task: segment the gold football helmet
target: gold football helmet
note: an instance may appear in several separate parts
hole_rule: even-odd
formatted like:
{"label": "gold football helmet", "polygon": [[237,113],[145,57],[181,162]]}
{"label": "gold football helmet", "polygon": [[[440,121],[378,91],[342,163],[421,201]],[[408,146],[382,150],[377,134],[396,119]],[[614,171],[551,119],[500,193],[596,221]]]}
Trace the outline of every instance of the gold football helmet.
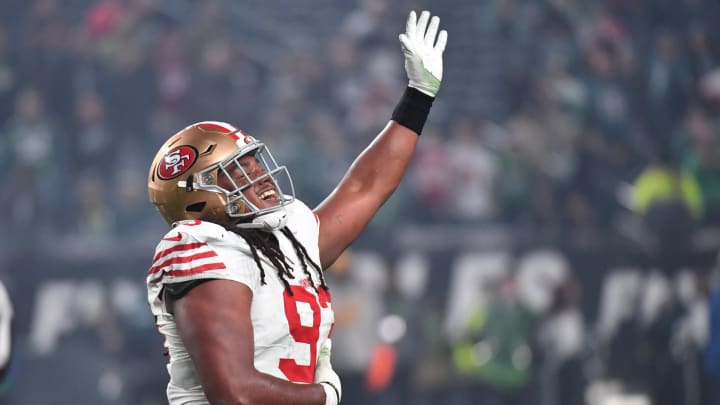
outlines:
{"label": "gold football helmet", "polygon": [[[178,132],[166,141],[156,155],[149,170],[148,181],[149,199],[169,225],[181,220],[195,219],[213,222],[225,227],[256,228],[270,230],[282,228],[286,221],[285,206],[294,200],[294,190],[291,179],[285,166],[279,166],[267,148],[265,144],[231,125],[221,122],[206,121],[193,124]],[[243,190],[268,179],[272,182],[279,197],[279,203],[270,207],[259,208],[244,196]],[[261,168],[261,176],[248,174],[238,160],[245,156],[254,156]],[[217,179],[221,176],[229,180],[230,187],[219,185]],[[230,172],[241,173],[242,178],[232,179]],[[290,190],[288,196],[282,192],[281,184]]]}

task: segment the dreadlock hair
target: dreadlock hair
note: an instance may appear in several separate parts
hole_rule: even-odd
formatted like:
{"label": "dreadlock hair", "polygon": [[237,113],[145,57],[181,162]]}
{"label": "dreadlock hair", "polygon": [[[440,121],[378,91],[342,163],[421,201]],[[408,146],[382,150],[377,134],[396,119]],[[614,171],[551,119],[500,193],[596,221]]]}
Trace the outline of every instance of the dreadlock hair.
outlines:
{"label": "dreadlock hair", "polygon": [[[323,272],[320,266],[311,259],[306,249],[295,237],[289,228],[285,227],[280,230],[291,242],[298,257],[301,258],[301,264],[306,275],[312,280],[307,264],[308,261],[316,271],[318,273],[322,288],[328,291],[328,287],[325,281]],[[313,287],[317,292],[317,289],[313,283]]]}
{"label": "dreadlock hair", "polygon": [[[266,286],[265,275],[265,270],[259,256],[258,251],[265,255],[272,263],[276,269],[279,277],[290,295],[293,295],[288,279],[295,279],[292,266],[288,262],[283,252],[281,251],[278,240],[274,233],[253,229],[247,229],[229,228],[229,230],[241,236],[248,244],[251,250],[253,258],[260,270],[261,276],[261,284]],[[317,288],[311,276],[308,266],[308,261],[318,274],[321,284],[321,288],[328,290],[321,267],[311,259],[305,248],[295,237],[288,227],[284,227],[280,230],[290,241],[301,263],[304,272],[308,277],[313,288],[317,293]]]}

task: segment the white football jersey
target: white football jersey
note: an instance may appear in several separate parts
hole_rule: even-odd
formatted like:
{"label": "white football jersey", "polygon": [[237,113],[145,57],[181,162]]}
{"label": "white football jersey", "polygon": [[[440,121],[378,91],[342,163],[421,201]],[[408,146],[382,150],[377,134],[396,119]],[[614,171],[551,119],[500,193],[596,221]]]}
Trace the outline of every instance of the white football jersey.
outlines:
{"label": "white football jersey", "polygon": [[[164,336],[169,355],[168,369],[170,380],[166,391],[170,405],[187,404],[208,404],[191,360],[178,332],[174,317],[166,311],[161,294],[163,285],[198,279],[227,279],[246,284],[253,292],[251,315],[254,332],[254,364],[257,370],[292,382],[311,383],[314,376],[319,347],[329,336],[334,320],[329,294],[321,288],[318,275],[309,264],[312,281],[320,293],[313,288],[291,243],[280,231],[275,231],[281,249],[294,271],[294,278],[288,278],[293,294],[289,295],[272,262],[258,251],[265,270],[265,285],[261,284],[260,270],[254,260],[249,246],[242,237],[214,223],[190,220],[177,223],[158,244],[147,278],[148,300],[159,330]],[[315,216],[309,208],[300,201],[296,200],[286,207],[288,214],[288,227],[315,263],[319,263],[318,238],[319,227]]]}

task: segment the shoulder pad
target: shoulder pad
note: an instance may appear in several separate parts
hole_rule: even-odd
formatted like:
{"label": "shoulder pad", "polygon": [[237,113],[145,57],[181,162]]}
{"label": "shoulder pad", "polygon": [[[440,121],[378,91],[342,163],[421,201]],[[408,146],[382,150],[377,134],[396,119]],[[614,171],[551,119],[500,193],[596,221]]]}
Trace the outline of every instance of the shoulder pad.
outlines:
{"label": "shoulder pad", "polygon": [[212,222],[196,220],[186,220],[173,223],[172,229],[162,239],[166,241],[177,242],[186,239],[191,239],[196,241],[205,242],[222,241],[226,239],[228,231],[221,226]]}

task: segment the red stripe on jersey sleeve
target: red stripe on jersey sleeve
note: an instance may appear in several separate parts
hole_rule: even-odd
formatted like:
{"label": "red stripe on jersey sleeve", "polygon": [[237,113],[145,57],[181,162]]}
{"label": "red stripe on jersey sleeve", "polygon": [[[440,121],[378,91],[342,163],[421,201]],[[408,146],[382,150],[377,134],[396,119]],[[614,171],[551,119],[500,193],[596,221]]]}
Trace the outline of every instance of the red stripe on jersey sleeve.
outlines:
{"label": "red stripe on jersey sleeve", "polygon": [[190,269],[178,270],[172,270],[164,274],[172,276],[190,275],[206,271],[215,270],[220,270],[227,269],[223,262],[213,262],[215,263],[210,263],[203,265],[194,267]]}
{"label": "red stripe on jersey sleeve", "polygon": [[185,276],[199,273],[212,270],[220,270],[227,269],[223,262],[215,262],[199,266],[194,267],[190,269],[180,270],[173,270],[166,272],[162,273],[157,277],[151,280],[150,283],[155,283],[160,281],[165,275],[174,276]]}
{"label": "red stripe on jersey sleeve", "polygon": [[192,243],[186,244],[176,245],[170,248],[161,251],[157,253],[153,259],[153,263],[162,258],[172,253],[181,251],[190,250],[197,248],[202,247],[207,245],[207,243],[201,242]]}
{"label": "red stripe on jersey sleeve", "polygon": [[192,261],[212,257],[217,257],[217,254],[213,250],[209,250],[198,253],[192,255],[184,256],[173,257],[167,260],[160,264],[151,267],[148,274],[152,274],[157,272],[169,266],[177,264],[182,264],[192,262]]}

